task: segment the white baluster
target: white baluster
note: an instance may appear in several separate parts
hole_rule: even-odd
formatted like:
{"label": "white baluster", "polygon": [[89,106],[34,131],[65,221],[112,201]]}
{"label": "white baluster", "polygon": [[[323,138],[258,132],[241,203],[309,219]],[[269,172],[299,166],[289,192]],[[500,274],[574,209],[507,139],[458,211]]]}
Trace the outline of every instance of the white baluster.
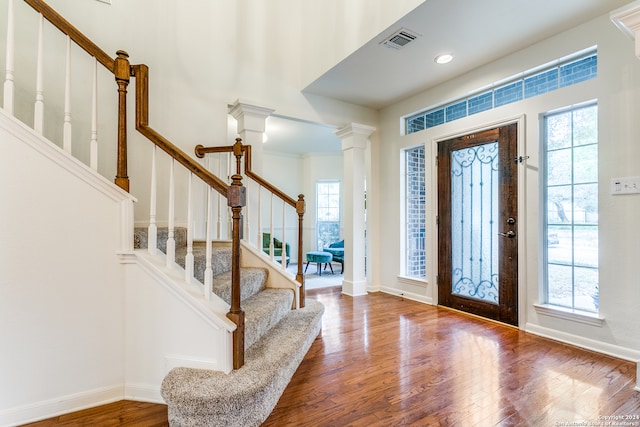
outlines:
{"label": "white baluster", "polygon": [[9,114],[13,115],[14,93],[14,51],[15,47],[14,38],[14,0],[8,0],[8,7],[7,35],[6,40],[6,65],[5,74],[3,107]]}
{"label": "white baluster", "polygon": [[262,207],[261,198],[262,190],[262,186],[258,185],[258,196],[257,205],[258,205],[257,209],[258,213],[257,222],[257,246],[261,251],[262,249]]}
{"label": "white baluster", "polygon": [[211,221],[212,208],[211,210],[212,194],[211,196],[212,189],[207,184],[207,209],[206,232],[206,236],[205,240],[206,250],[205,254],[206,260],[206,265],[204,275],[204,296],[206,300],[210,300],[211,296],[213,282],[212,259],[212,253],[211,230],[212,226]]}
{"label": "white baluster", "polygon": [[[233,235],[232,237],[233,231],[233,216],[232,212],[231,207],[227,207],[227,239],[232,241]],[[231,153],[227,153],[227,184],[231,184],[231,163],[232,155]]]}
{"label": "white baluster", "polygon": [[92,102],[91,123],[90,146],[90,167],[96,171],[98,167],[98,149],[97,126],[98,91],[97,88],[97,60],[94,56],[93,65],[93,69]]}
{"label": "white baluster", "polygon": [[[223,203],[222,196],[219,192],[217,195],[217,208],[216,231],[216,239],[220,240],[222,235],[222,209]],[[221,177],[222,175],[222,165],[223,153],[217,153],[218,163],[218,176]]]}
{"label": "white baluster", "polygon": [[188,195],[187,218],[187,253],[185,259],[185,283],[190,283],[194,275],[194,266],[193,243],[193,228],[192,197],[192,186],[193,174],[190,172],[188,182]]}
{"label": "white baluster", "polygon": [[36,70],[36,95],[34,109],[34,130],[39,134],[43,134],[44,110],[43,72],[43,54],[44,48],[43,46],[44,18],[41,13],[39,18],[38,35],[37,59]]}
{"label": "white baluster", "polygon": [[251,217],[250,213],[251,203],[250,205],[249,189],[248,185],[244,186],[246,187],[245,191],[247,191],[247,195],[245,199],[244,216],[244,222],[245,226],[244,226],[242,239],[246,240],[248,239],[244,237],[246,236],[250,236],[251,232],[250,221],[250,217]]}
{"label": "white baluster", "polygon": [[71,39],[67,35],[66,63],[65,80],[64,107],[63,139],[63,149],[71,154],[72,135],[71,114],[71,43]]}
{"label": "white baluster", "polygon": [[283,205],[282,212],[282,249],[281,254],[282,256],[281,261],[281,265],[283,269],[286,269],[287,265],[286,258],[287,254],[286,253],[286,241],[287,243],[286,236],[286,204],[283,199],[282,204]]}
{"label": "white baluster", "polygon": [[157,189],[156,166],[156,146],[153,145],[152,155],[151,174],[150,203],[150,221],[148,229],[148,251],[151,255],[155,255],[157,252],[157,228],[156,221]]}
{"label": "white baluster", "polygon": [[271,197],[270,198],[270,210],[269,214],[270,216],[269,220],[270,224],[270,234],[269,253],[272,263],[274,260],[274,242],[273,215],[273,193],[270,193]]}
{"label": "white baluster", "polygon": [[175,262],[175,226],[174,221],[175,209],[174,205],[175,201],[175,188],[174,177],[175,161],[172,157],[171,161],[169,175],[169,202],[168,225],[168,236],[166,246],[166,267],[172,270]]}

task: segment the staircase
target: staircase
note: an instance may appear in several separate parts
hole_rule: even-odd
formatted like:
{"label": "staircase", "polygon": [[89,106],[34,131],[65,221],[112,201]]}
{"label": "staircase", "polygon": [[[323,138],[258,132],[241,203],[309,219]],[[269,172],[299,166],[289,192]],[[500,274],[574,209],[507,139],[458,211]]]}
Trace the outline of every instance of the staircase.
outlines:
{"label": "staircase", "polygon": [[[267,269],[241,266],[241,294],[242,306],[245,312],[245,365],[229,374],[217,371],[187,368],[173,368],[162,382],[161,394],[168,406],[170,425],[184,426],[258,426],[268,417],[320,330],[324,306],[310,299],[304,308],[293,311],[294,293],[289,289],[266,288]],[[230,305],[231,296],[231,268],[232,250],[223,243],[214,247],[212,253],[213,293]],[[195,242],[193,248],[195,277],[203,283],[206,260],[204,243]],[[176,228],[174,235],[176,242],[176,258],[183,268],[186,251],[186,229]],[[147,248],[147,229],[135,229],[134,240],[137,249]],[[165,252],[168,233],[166,229],[158,229],[158,250]]]}

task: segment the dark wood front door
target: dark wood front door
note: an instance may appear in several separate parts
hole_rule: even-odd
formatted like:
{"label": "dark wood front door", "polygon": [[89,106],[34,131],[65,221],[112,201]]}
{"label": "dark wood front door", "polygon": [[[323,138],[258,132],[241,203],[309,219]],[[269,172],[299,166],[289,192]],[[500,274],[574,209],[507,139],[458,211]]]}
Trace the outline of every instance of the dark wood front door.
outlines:
{"label": "dark wood front door", "polygon": [[442,305],[513,325],[518,324],[517,295],[518,216],[517,207],[517,124],[512,124],[443,141],[438,144],[438,232],[439,236],[438,273],[438,302]]}

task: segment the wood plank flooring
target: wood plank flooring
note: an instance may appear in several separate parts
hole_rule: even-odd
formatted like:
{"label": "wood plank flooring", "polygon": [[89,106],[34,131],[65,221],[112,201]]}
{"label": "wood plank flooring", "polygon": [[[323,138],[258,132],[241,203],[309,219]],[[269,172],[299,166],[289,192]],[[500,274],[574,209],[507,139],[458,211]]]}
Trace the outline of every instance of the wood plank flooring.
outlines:
{"label": "wood plank flooring", "polygon": [[40,427],[76,427],[83,426],[118,427],[122,426],[133,427],[160,427],[169,426],[168,422],[167,409],[166,405],[123,400],[105,405],[55,417],[45,420],[24,425],[31,427],[35,426]]}
{"label": "wood plank flooring", "polygon": [[[615,425],[624,422],[640,427],[640,392],[634,391],[636,364],[561,344],[525,333],[511,327],[381,293],[353,298],[341,295],[339,287],[310,290],[307,297],[320,300],[326,307],[321,335],[312,346],[274,410],[263,426],[527,426],[592,425]],[[33,427],[94,425],[149,426],[167,425],[166,406],[132,402],[116,403],[28,425]],[[613,416],[629,418],[604,419]]]}

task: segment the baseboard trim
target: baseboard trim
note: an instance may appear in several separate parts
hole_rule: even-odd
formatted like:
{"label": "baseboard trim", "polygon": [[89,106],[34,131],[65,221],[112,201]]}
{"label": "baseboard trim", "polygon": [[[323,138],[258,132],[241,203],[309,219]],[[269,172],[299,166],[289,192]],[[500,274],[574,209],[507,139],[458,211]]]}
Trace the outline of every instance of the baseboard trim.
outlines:
{"label": "baseboard trim", "polygon": [[395,288],[388,287],[382,286],[379,291],[389,294],[402,297],[411,300],[431,305],[433,305],[433,301],[431,297],[426,296],[417,294],[403,290],[399,290]]}
{"label": "baseboard trim", "polygon": [[128,400],[152,403],[166,404],[162,398],[159,387],[146,384],[126,384],[124,390],[124,399]]}
{"label": "baseboard trim", "polygon": [[124,390],[123,386],[111,386],[92,390],[85,392],[64,396],[0,411],[0,427],[6,427],[20,425],[45,419],[93,407],[110,403],[124,399]]}
{"label": "baseboard trim", "polygon": [[637,364],[636,375],[636,383],[635,390],[640,392],[640,351],[630,349],[612,344],[605,343],[587,338],[555,330],[534,324],[528,323],[525,326],[525,331],[542,337],[551,339],[599,353],[629,361]]}

